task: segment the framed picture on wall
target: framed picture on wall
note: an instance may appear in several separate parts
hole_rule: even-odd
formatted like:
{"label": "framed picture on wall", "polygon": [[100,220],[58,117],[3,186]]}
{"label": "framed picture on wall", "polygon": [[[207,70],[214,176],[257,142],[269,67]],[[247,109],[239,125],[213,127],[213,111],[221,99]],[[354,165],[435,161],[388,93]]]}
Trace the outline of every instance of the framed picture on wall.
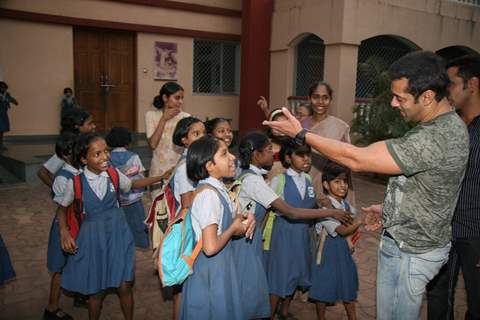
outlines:
{"label": "framed picture on wall", "polygon": [[177,43],[159,42],[155,42],[155,69],[154,80],[177,80]]}

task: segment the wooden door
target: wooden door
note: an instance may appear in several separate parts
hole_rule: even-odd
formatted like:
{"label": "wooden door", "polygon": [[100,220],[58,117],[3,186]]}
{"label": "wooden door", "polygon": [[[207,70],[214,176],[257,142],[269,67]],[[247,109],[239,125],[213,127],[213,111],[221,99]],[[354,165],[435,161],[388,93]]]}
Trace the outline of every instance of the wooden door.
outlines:
{"label": "wooden door", "polygon": [[74,30],[74,60],[75,92],[79,105],[92,113],[99,132],[105,132],[116,126],[122,126],[127,128],[132,132],[135,128],[135,122],[136,111],[134,98],[135,86],[134,76],[135,72],[134,57],[134,33],[99,29],[79,28]]}

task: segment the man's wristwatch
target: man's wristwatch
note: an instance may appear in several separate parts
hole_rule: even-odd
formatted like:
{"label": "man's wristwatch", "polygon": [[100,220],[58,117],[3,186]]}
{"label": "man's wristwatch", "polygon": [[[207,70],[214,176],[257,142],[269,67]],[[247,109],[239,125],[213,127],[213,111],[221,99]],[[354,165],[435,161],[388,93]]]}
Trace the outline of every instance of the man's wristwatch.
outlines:
{"label": "man's wristwatch", "polygon": [[295,142],[295,143],[301,146],[305,144],[306,142],[306,134],[312,131],[309,130],[304,128],[295,136],[294,140]]}

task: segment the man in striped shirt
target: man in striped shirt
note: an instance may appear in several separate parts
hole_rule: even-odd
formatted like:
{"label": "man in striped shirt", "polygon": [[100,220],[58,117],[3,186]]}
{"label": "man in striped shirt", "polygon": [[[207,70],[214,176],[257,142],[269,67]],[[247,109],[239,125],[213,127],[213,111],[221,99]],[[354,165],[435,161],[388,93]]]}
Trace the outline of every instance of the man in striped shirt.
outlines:
{"label": "man in striped shirt", "polygon": [[449,89],[449,99],[467,125],[470,139],[470,151],[468,164],[452,222],[452,249],[450,253],[448,262],[433,281],[428,285],[428,320],[449,319],[454,319],[454,295],[459,272],[461,268],[464,277],[467,296],[467,311],[464,319],[480,319],[480,269],[478,265],[480,258],[480,57],[470,56],[465,56],[450,62],[447,66],[447,72],[451,82]]}

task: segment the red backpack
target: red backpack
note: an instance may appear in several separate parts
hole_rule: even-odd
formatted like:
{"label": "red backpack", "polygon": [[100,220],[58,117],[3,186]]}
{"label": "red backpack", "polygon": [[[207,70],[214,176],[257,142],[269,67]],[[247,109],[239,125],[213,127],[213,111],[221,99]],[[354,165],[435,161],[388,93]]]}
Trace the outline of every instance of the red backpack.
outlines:
{"label": "red backpack", "polygon": [[[85,215],[83,212],[82,189],[82,184],[81,180],[80,175],[76,175],[73,179],[74,193],[74,200],[72,204],[67,208],[66,216],[66,220],[69,231],[73,239],[77,238],[81,225]],[[107,172],[117,193],[117,200],[119,197],[119,178],[118,173],[114,167],[108,167]]]}

